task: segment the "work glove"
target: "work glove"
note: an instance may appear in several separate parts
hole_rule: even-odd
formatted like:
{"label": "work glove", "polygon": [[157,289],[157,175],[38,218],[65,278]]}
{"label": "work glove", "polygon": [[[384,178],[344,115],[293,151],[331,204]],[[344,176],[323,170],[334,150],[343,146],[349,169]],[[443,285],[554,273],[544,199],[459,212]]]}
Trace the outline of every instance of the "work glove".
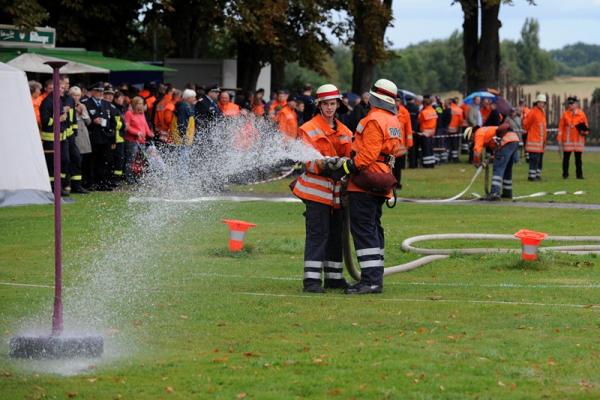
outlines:
{"label": "work glove", "polygon": [[345,159],[340,168],[337,169],[333,171],[332,170],[331,177],[333,180],[337,181],[341,180],[352,173],[354,173],[358,172],[358,170],[354,164],[353,160],[351,159]]}
{"label": "work glove", "polygon": [[479,153],[474,153],[473,156],[473,161],[472,159],[473,164],[475,167],[479,167],[481,164],[481,154]]}
{"label": "work glove", "polygon": [[330,171],[334,171],[339,169],[343,166],[344,162],[349,159],[343,157],[331,157],[326,159],[326,161],[325,168]]}

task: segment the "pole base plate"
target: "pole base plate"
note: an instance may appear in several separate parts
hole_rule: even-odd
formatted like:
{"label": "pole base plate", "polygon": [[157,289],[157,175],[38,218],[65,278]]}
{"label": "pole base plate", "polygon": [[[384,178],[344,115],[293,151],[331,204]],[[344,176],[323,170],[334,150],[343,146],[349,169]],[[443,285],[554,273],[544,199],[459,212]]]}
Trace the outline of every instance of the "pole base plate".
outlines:
{"label": "pole base plate", "polygon": [[92,335],[87,336],[19,336],[11,338],[10,343],[10,356],[14,358],[41,359],[85,358],[96,358],[102,355],[104,347],[104,341],[102,336]]}

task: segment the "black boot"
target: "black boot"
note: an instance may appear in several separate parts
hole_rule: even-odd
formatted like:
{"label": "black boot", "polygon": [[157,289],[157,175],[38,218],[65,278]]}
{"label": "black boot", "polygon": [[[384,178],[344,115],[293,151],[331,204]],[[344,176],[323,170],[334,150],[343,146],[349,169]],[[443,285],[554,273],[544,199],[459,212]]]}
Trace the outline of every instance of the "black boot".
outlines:
{"label": "black boot", "polygon": [[344,278],[340,279],[325,279],[324,285],[325,289],[345,289],[349,286],[348,285],[347,281]]}
{"label": "black boot", "polygon": [[90,192],[84,188],[79,182],[73,181],[71,188],[71,193],[83,194],[87,194]]}
{"label": "black boot", "polygon": [[365,283],[359,283],[349,287],[345,289],[344,294],[378,294],[382,293],[383,289],[383,285],[369,285]]}
{"label": "black boot", "polygon": [[325,291],[321,285],[321,284],[320,280],[312,279],[305,279],[303,285],[303,292],[312,293],[324,293]]}

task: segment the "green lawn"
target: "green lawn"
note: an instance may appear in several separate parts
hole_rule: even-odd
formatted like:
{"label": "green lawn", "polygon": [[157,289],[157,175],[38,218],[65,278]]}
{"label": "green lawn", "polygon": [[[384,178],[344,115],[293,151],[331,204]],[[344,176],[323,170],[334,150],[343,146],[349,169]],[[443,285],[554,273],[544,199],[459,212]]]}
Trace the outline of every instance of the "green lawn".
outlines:
{"label": "green lawn", "polygon": [[[90,320],[106,336],[107,354],[104,360],[78,364],[16,362],[8,358],[8,339],[22,328],[24,319],[39,319],[42,326],[49,327],[52,288],[0,285],[0,391],[2,399],[82,398],[87,399],[187,399],[388,398],[395,399],[600,398],[600,273],[598,257],[544,254],[540,262],[523,265],[517,255],[479,256],[454,256],[407,273],[387,276],[383,295],[354,298],[333,292],[322,295],[303,295],[301,285],[304,224],[301,204],[247,203],[216,203],[180,206],[174,211],[161,204],[130,206],[127,193],[92,194],[64,207],[65,285],[82,286],[92,277],[101,286],[95,286],[89,303]],[[386,264],[392,265],[418,258],[399,249],[403,239],[418,234],[458,232],[513,233],[524,227],[557,235],[597,235],[597,211],[493,206],[486,203],[469,206],[403,204],[383,211],[386,234]],[[0,282],[52,285],[52,210],[50,206],[0,209]],[[446,197],[461,191],[474,169],[463,164],[432,171],[408,171],[403,197]],[[600,202],[596,193],[598,156],[586,155],[586,181],[551,179],[558,165],[548,165],[544,182],[525,184],[523,165],[518,168],[517,194],[557,188],[588,190],[586,197],[562,196],[560,201]],[[247,251],[233,257],[226,251],[227,232],[221,218],[244,219],[258,224],[247,235]],[[84,368],[76,374],[64,374],[75,366]],[[282,181],[256,191],[282,187]],[[74,300],[66,296],[67,309],[73,309]],[[454,243],[458,246],[471,246],[475,243]],[[84,316],[87,310],[73,310]]]}

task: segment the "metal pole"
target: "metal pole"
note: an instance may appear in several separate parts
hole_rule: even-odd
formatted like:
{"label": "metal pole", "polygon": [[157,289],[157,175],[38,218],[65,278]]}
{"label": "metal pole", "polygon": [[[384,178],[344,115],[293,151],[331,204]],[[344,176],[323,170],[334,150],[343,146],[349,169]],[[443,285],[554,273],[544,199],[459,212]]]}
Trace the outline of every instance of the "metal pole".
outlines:
{"label": "metal pole", "polygon": [[62,111],[60,108],[60,90],[59,69],[67,63],[58,61],[44,63],[53,68],[53,125],[54,139],[53,143],[54,179],[54,216],[55,250],[55,287],[54,308],[52,322],[52,336],[58,336],[62,333],[63,327],[62,285],[62,263],[61,240],[61,145],[60,141],[61,127],[60,115]]}

